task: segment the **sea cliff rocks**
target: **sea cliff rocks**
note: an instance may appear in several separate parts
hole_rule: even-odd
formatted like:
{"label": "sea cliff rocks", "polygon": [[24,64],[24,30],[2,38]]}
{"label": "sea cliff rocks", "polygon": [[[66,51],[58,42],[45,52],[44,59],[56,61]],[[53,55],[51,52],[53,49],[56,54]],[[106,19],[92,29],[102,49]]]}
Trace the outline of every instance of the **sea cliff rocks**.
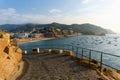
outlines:
{"label": "sea cliff rocks", "polygon": [[[0,31],[0,80],[10,80],[13,75],[16,74],[16,73],[19,69],[19,64],[22,60],[22,50],[16,46],[11,44],[10,39],[10,35],[7,33],[3,33],[5,32]],[[13,41],[12,43],[14,43]]]}

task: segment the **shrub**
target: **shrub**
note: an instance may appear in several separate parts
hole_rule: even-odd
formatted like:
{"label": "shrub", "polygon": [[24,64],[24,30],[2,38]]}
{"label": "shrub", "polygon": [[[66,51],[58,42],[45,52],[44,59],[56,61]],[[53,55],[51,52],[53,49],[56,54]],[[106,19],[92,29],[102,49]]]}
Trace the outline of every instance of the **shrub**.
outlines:
{"label": "shrub", "polygon": [[93,64],[98,64],[98,61],[94,59],[91,60],[91,62],[95,63]]}
{"label": "shrub", "polygon": [[120,70],[117,70],[117,73],[120,73]]}
{"label": "shrub", "polygon": [[50,51],[52,52],[50,53],[56,53],[56,50],[54,49]]}

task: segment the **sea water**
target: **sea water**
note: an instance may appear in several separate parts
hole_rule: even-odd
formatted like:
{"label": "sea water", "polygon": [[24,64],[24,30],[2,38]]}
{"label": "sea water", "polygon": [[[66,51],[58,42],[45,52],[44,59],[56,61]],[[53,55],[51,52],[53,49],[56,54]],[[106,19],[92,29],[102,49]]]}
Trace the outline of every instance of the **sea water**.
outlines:
{"label": "sea water", "polygon": [[[45,48],[49,48],[47,49],[52,48],[59,48],[68,49],[68,46],[63,46],[66,45],[70,45],[86,48],[94,50],[101,51],[107,53],[116,55],[120,56],[120,36],[118,35],[115,36],[114,34],[114,36],[110,35],[111,36],[106,35],[108,36],[83,36],[69,37],[61,38],[46,40],[41,41],[33,42],[22,44],[19,45],[20,48],[24,50],[27,50],[29,54],[30,52],[31,54],[31,49],[34,48],[41,48],[39,49]],[[104,55],[103,53],[103,63],[111,66],[120,70],[120,57],[113,57],[109,55]],[[92,52],[92,56],[91,57],[95,59],[100,60],[100,53],[96,52]],[[88,52],[87,50],[85,51],[84,49],[84,55],[88,56]],[[79,50],[79,53],[81,53],[81,50]],[[75,52],[75,49],[74,50]]]}

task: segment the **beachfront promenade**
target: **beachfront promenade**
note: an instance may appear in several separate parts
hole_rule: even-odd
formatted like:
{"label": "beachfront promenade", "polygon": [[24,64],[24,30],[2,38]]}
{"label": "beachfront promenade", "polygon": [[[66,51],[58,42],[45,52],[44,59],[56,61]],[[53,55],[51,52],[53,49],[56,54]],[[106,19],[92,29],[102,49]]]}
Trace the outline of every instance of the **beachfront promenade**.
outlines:
{"label": "beachfront promenade", "polygon": [[95,70],[91,70],[91,69],[80,66],[74,61],[72,60],[70,56],[66,56],[62,54],[46,53],[40,53],[42,54],[23,55],[23,59],[25,62],[25,66],[23,72],[23,74],[16,80],[99,80],[98,78],[100,77]]}

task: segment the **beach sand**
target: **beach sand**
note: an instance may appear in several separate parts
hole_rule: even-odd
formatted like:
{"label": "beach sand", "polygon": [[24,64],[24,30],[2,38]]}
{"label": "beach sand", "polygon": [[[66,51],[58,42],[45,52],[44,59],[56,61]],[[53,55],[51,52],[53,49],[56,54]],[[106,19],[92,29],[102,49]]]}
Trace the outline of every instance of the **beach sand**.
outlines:
{"label": "beach sand", "polygon": [[30,42],[34,42],[42,40],[46,40],[53,39],[55,38],[48,38],[43,37],[39,38],[33,38],[21,39],[17,39],[18,43],[18,44],[22,44]]}
{"label": "beach sand", "polygon": [[[47,38],[49,37],[41,37],[39,38],[31,38],[21,39],[17,39],[19,45],[20,44],[31,42],[35,42],[37,41],[44,40],[55,39],[55,37]],[[81,36],[77,34],[72,34],[74,35],[70,35],[58,37],[56,38],[68,37]]]}

